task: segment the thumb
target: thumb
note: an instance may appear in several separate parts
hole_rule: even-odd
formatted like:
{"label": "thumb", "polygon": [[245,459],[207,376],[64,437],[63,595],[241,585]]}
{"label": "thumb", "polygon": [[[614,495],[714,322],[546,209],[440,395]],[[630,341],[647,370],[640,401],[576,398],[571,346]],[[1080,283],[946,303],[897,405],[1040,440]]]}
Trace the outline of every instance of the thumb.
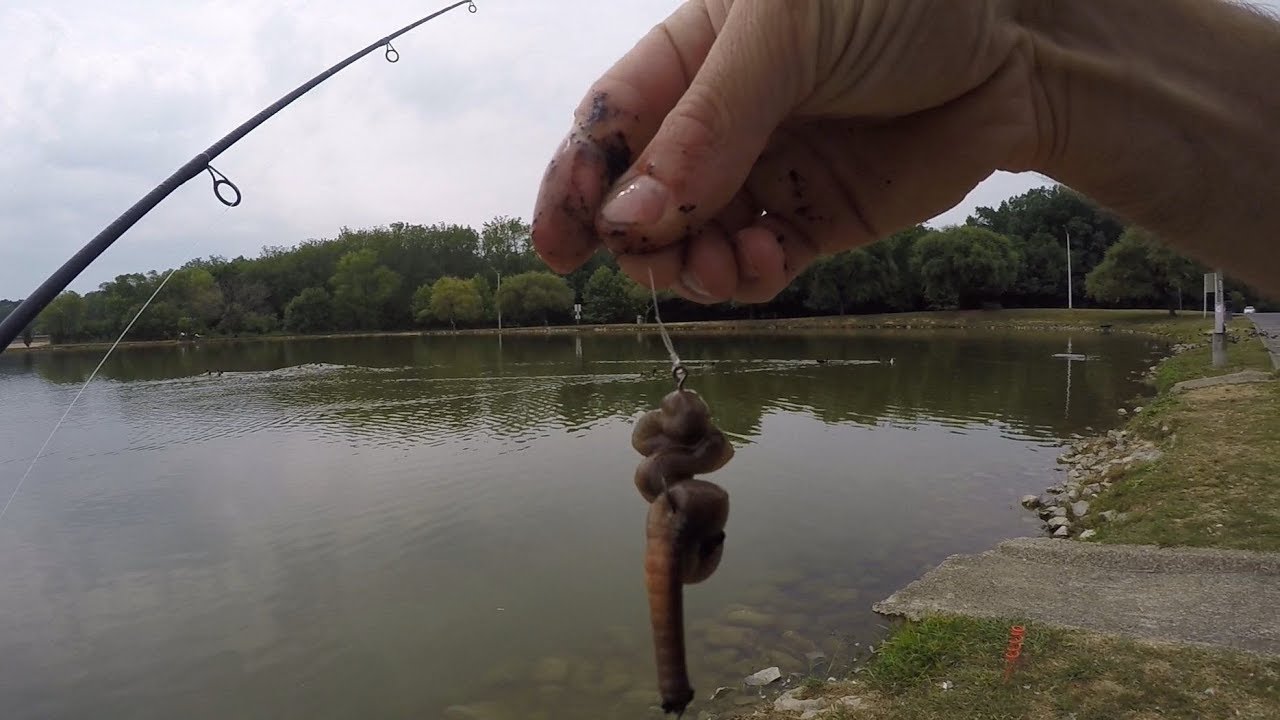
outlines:
{"label": "thumb", "polygon": [[802,65],[794,48],[783,39],[797,36],[778,27],[779,22],[794,25],[800,21],[789,3],[738,3],[733,6],[704,61],[649,143],[607,194],[596,221],[598,233],[612,252],[623,254],[651,252],[689,236],[696,227],[714,218],[739,192],[777,125],[787,116],[798,101]]}

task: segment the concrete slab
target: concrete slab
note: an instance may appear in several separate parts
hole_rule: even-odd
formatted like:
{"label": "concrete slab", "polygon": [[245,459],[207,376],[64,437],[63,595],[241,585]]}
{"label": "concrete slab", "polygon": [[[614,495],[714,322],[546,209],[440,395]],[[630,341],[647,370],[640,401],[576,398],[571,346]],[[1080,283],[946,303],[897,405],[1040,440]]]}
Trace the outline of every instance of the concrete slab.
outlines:
{"label": "concrete slab", "polygon": [[1051,625],[1155,640],[1226,648],[1260,654],[1280,655],[1280,553],[1101,544],[1044,538],[1027,538],[1006,541],[982,554],[952,556],[918,580],[872,607],[878,613],[917,619],[937,612],[987,618],[1019,618]]}

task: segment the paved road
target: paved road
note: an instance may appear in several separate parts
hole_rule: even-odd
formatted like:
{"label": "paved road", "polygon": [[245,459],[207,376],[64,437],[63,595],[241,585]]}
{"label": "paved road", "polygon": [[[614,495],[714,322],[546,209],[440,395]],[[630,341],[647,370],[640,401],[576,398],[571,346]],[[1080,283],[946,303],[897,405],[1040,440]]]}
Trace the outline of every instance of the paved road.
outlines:
{"label": "paved road", "polygon": [[1254,313],[1249,315],[1257,329],[1264,334],[1264,340],[1270,350],[1274,369],[1280,369],[1280,313]]}
{"label": "paved road", "polygon": [[1269,655],[1280,655],[1280,553],[1273,553],[1101,544],[1043,538],[1026,538],[1007,541],[979,555],[955,556],[872,608],[878,613],[916,618],[939,612],[990,618],[1018,618],[1059,626],[1161,641],[1223,647]]}

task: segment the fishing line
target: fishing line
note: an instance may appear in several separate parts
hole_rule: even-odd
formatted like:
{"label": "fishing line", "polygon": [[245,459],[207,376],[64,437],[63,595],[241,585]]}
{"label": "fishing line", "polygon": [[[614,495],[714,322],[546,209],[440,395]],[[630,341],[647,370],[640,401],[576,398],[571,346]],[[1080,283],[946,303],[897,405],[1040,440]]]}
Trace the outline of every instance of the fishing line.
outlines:
{"label": "fishing line", "polygon": [[[2,520],[8,509],[36,465],[84,392],[96,376],[136,322],[143,314],[180,267],[175,265],[162,279],[160,283],[125,327],[81,386],[69,405],[52,429],[14,488],[6,502],[0,510],[0,520]],[[225,207],[222,214],[224,217],[234,204],[224,202]],[[239,196],[237,189],[237,205]]]}
{"label": "fishing line", "polygon": [[[651,266],[648,271],[655,318],[659,328],[662,339],[672,362],[672,373],[677,383],[677,389],[682,390],[688,373],[676,351],[672,341],[661,319],[658,308],[658,301],[656,293],[656,285],[652,271]],[[721,429],[722,434],[736,438],[745,442],[754,442],[749,437]]]}
{"label": "fishing line", "polygon": [[54,426],[11,493],[0,512],[0,520],[2,520],[9,507],[41,457],[77,402],[89,385],[95,378],[108,359],[127,334],[179,268],[175,266],[164,277],[155,290],[129,322],[82,385],[62,415]]}
{"label": "fishing line", "polygon": [[677,389],[682,390],[688,373],[676,351],[672,341],[661,319],[658,306],[658,299],[656,293],[656,285],[651,267],[648,269],[655,319],[658,325],[663,342],[672,362],[672,374],[677,384]]}

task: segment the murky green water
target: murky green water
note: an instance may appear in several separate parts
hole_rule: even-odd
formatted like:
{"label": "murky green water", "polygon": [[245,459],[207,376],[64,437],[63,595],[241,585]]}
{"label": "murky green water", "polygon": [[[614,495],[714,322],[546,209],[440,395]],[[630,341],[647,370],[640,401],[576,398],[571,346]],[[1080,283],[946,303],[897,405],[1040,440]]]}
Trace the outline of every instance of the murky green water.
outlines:
{"label": "murky green water", "polygon": [[[645,505],[632,485],[631,421],[670,389],[657,336],[406,338],[247,343],[121,351],[91,385],[0,523],[0,702],[8,719],[387,718],[481,717],[556,718],[649,717],[656,696],[641,567]],[[732,494],[725,557],[716,576],[686,592],[695,714],[713,690],[769,665],[802,672],[815,645],[846,667],[852,642],[875,642],[885,622],[868,607],[951,553],[982,550],[1001,538],[1039,532],[1016,499],[1053,481],[1057,442],[1114,423],[1117,403],[1141,390],[1135,379],[1159,348],[1131,337],[1076,336],[1071,350],[1091,357],[1068,364],[1066,335],[939,333],[676,338],[694,372],[690,384],[706,396],[721,427],[739,435],[736,458],[713,478]],[[46,434],[99,358],[97,352],[0,355],[0,495],[6,498]],[[749,627],[725,623],[726,613],[750,606]]]}

